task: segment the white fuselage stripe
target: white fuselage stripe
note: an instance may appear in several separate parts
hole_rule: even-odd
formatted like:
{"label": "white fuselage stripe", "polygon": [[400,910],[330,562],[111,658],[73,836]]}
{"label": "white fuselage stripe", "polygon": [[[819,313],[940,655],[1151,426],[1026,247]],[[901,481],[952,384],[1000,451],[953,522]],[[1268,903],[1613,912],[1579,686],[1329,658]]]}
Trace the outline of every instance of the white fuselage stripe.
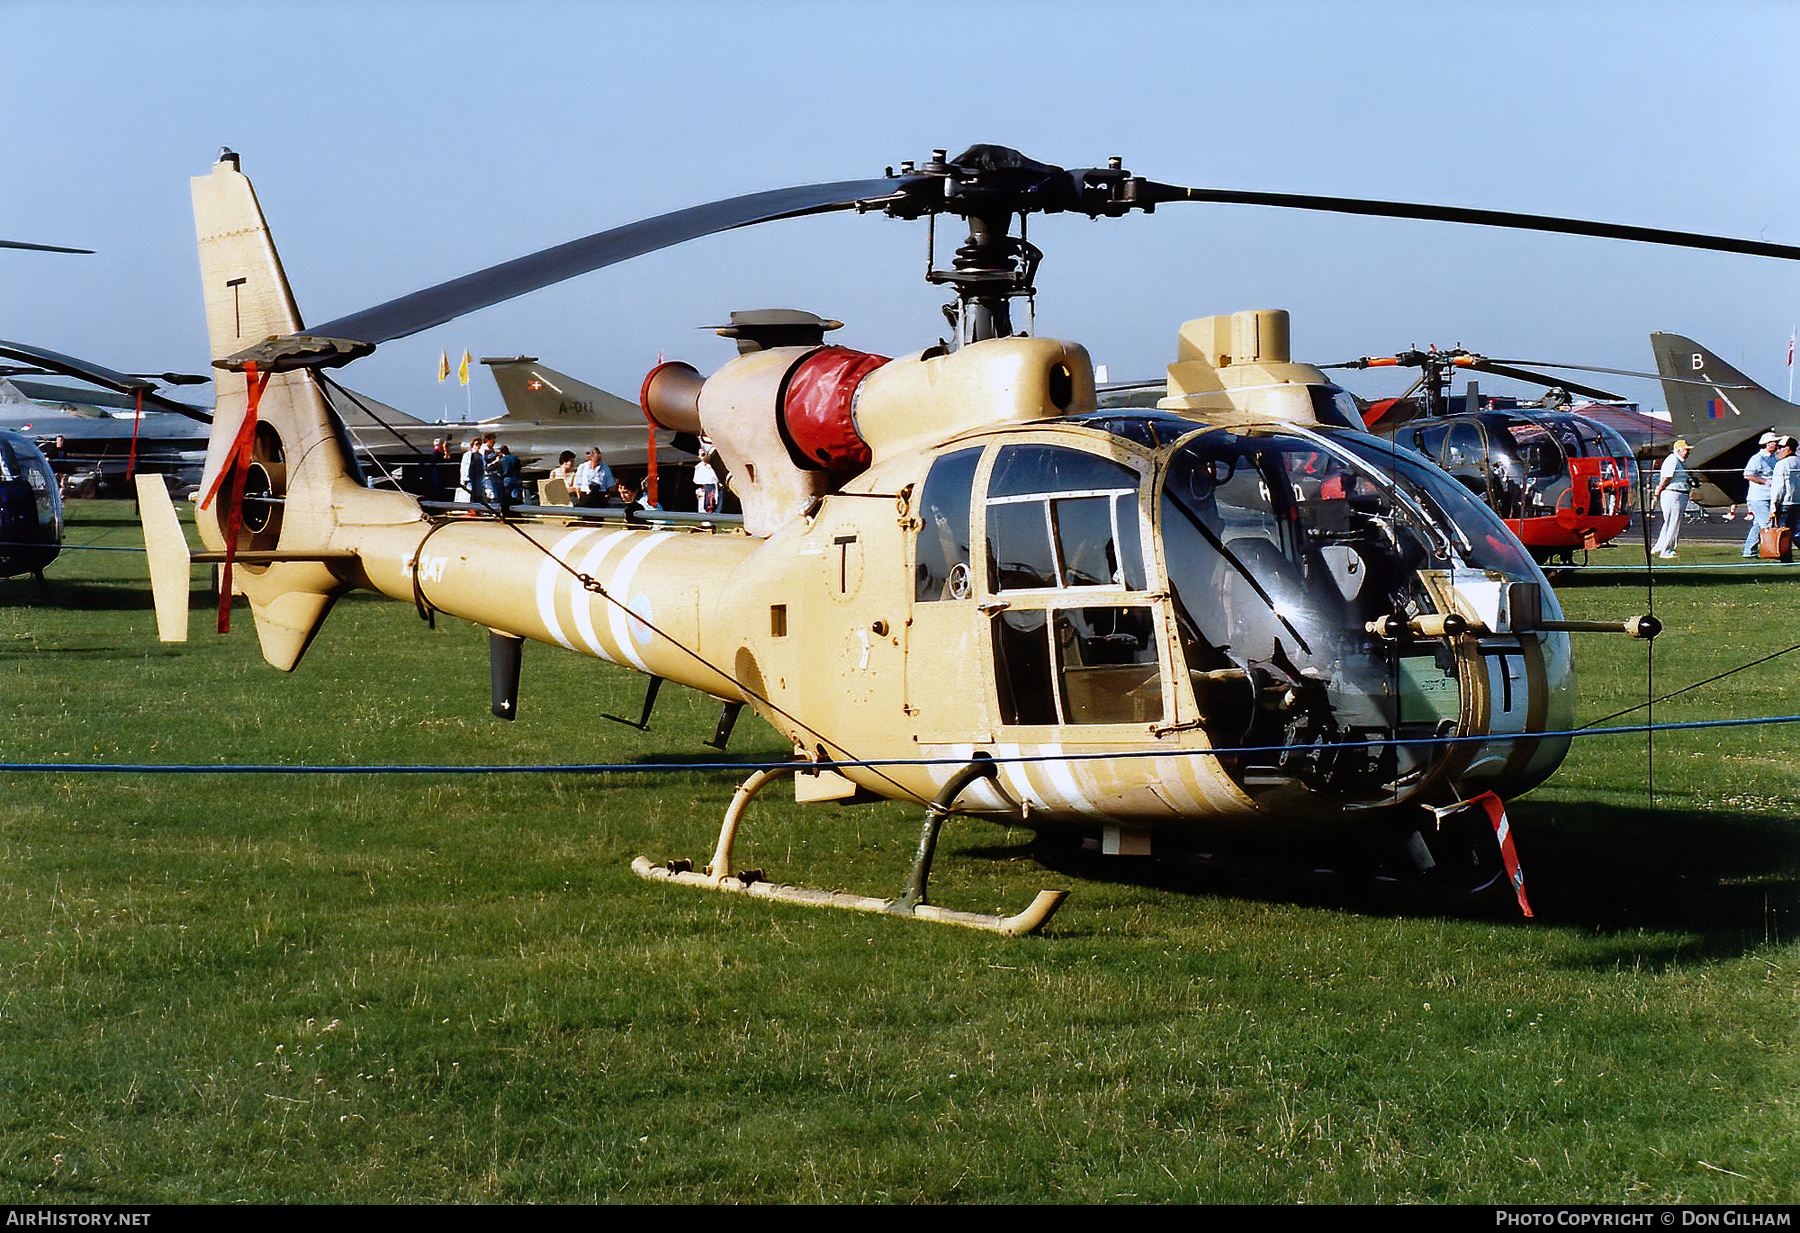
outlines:
{"label": "white fuselage stripe", "polygon": [[[577,632],[595,655],[610,662],[619,662],[602,644],[594,625],[593,614],[595,604],[607,604],[603,598],[581,591],[572,595],[571,603]],[[603,556],[614,541],[629,532],[617,529],[604,535],[586,552],[579,571],[593,577]]]}
{"label": "white fuselage stripe", "polygon": [[540,618],[551,638],[567,649],[576,650],[572,641],[564,635],[556,613],[557,581],[567,575],[563,563],[581,540],[594,533],[593,528],[582,528],[571,532],[550,548],[540,565],[536,586],[536,596]]}
{"label": "white fuselage stripe", "polygon": [[615,602],[609,604],[609,628],[618,647],[630,662],[641,671],[649,671],[648,667],[639,654],[632,635],[629,590],[637,567],[652,550],[671,537],[673,533],[664,532],[651,534],[628,551],[610,578],[607,590]]}

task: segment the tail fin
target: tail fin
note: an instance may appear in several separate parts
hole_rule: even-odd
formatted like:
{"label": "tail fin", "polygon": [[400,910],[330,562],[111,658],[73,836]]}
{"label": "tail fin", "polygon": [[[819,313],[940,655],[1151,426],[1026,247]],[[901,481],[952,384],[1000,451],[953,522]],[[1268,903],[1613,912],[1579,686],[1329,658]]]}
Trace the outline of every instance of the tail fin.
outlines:
{"label": "tail fin", "polygon": [[646,428],[645,416],[637,404],[540,364],[534,357],[521,356],[513,359],[483,358],[481,363],[490,367],[511,418],[572,427],[595,426]]}
{"label": "tail fin", "polygon": [[159,638],[162,642],[184,642],[188,640],[188,602],[191,556],[163,476],[140,473],[134,478],[144,532]]}
{"label": "tail fin", "polygon": [[[417,505],[401,495],[367,491],[341,423],[305,368],[264,364],[258,378],[266,376],[247,441],[239,445],[251,412],[248,373],[222,371],[196,521],[202,539],[214,555],[225,551],[229,506],[237,505],[241,522],[232,552],[243,564],[234,567],[235,581],[249,600],[266,660],[285,671],[295,667],[338,596],[351,587],[355,562],[333,546],[345,504],[354,507],[357,521],[402,522],[418,518]],[[272,338],[300,334],[303,325],[253,189],[232,152],[224,151],[209,175],[193,179],[193,200],[210,341],[216,367],[243,367],[220,363]],[[247,452],[242,492],[226,473],[228,464]]]}
{"label": "tail fin", "polygon": [[1768,430],[1792,433],[1800,426],[1800,407],[1760,387],[1729,364],[1688,338],[1668,333],[1652,333],[1651,341],[1675,433],[1694,442],[1719,437],[1713,452]]}

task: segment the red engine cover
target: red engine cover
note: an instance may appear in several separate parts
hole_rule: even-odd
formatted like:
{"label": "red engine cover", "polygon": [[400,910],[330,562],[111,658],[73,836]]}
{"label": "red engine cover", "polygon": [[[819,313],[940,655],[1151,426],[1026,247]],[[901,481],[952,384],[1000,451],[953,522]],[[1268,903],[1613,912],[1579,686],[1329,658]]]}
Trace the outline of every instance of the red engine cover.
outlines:
{"label": "red engine cover", "polygon": [[804,358],[789,376],[783,401],[782,421],[786,437],[809,467],[829,471],[858,471],[869,465],[870,449],[857,433],[850,413],[856,388],[868,373],[888,362],[889,358],[836,346],[823,347]]}

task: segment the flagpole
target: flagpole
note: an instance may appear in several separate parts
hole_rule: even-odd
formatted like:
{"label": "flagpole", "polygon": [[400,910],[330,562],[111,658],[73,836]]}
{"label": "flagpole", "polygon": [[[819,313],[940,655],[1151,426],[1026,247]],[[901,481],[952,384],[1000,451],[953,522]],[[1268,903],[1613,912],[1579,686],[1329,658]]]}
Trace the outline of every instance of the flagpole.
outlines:
{"label": "flagpole", "polygon": [[1793,327],[1790,334],[1790,343],[1787,356],[1788,380],[1787,400],[1792,403],[1794,395],[1794,364],[1796,336],[1800,334],[1800,327]]}

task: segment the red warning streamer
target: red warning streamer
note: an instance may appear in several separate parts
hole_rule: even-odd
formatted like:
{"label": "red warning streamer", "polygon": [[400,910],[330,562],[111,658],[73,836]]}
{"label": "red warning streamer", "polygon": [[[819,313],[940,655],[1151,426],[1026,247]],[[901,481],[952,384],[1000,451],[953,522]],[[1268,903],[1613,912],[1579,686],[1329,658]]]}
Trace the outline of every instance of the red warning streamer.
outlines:
{"label": "red warning streamer", "polygon": [[640,407],[647,421],[648,437],[648,466],[645,490],[650,508],[660,509],[657,446],[656,434],[657,426],[648,409],[643,407],[640,398]]}
{"label": "red warning streamer", "polygon": [[135,474],[135,460],[141,422],[144,390],[141,386],[136,389],[136,402],[133,431],[128,458],[127,483],[131,483]]}
{"label": "red warning streamer", "polygon": [[1503,803],[1491,790],[1469,803],[1480,805],[1486,812],[1496,835],[1505,869],[1514,889],[1523,914],[1527,919],[1534,915],[1526,895],[1523,875],[1510,832],[1510,825],[1505,813]]}
{"label": "red warning streamer", "polygon": [[222,529],[224,533],[226,558],[220,580],[217,630],[228,634],[232,596],[232,573],[242,521],[242,500],[257,422],[260,399],[272,373],[258,373],[256,363],[248,361],[244,368],[247,384],[247,404],[244,418],[224,462],[200,505],[201,510],[208,508],[231,476],[231,484],[225,488],[226,496]]}

